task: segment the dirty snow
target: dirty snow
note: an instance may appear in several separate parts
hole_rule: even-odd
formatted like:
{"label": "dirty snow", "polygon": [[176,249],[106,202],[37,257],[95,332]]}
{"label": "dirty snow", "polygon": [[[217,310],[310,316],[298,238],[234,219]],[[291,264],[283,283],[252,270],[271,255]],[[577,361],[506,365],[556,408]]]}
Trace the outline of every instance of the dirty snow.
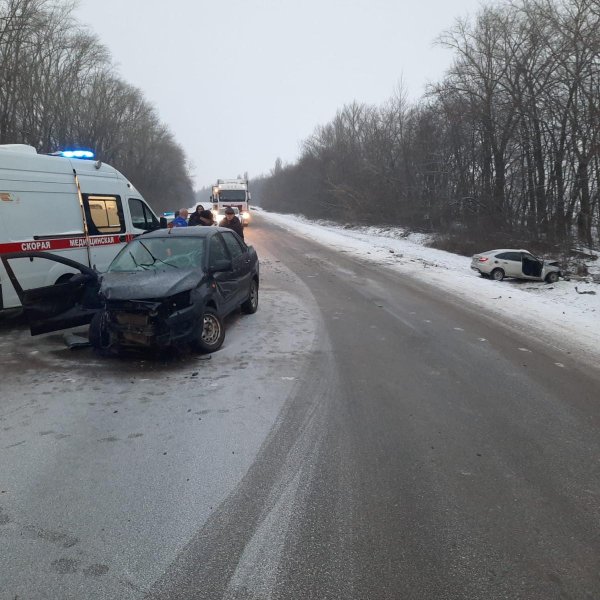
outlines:
{"label": "dirty snow", "polygon": [[555,284],[509,279],[497,282],[482,278],[470,268],[470,258],[427,247],[428,236],[421,234],[407,234],[402,228],[362,227],[346,227],[325,222],[310,221],[300,216],[276,214],[262,210],[261,215],[288,230],[362,260],[369,261],[436,286],[445,293],[451,293],[462,301],[482,308],[503,320],[507,324],[529,329],[533,334],[558,348],[575,352],[593,362],[600,358],[600,285],[589,280],[561,280]]}

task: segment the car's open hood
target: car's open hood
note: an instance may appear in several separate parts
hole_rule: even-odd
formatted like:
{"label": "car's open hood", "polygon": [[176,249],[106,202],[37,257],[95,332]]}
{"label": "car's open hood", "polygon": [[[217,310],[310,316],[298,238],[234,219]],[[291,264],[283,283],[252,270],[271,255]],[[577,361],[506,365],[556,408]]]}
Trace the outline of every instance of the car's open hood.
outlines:
{"label": "car's open hood", "polygon": [[173,269],[169,270],[130,272],[123,273],[117,272],[109,272],[102,275],[100,291],[107,300],[138,300],[167,298],[176,294],[192,289],[198,285],[205,275],[200,269]]}

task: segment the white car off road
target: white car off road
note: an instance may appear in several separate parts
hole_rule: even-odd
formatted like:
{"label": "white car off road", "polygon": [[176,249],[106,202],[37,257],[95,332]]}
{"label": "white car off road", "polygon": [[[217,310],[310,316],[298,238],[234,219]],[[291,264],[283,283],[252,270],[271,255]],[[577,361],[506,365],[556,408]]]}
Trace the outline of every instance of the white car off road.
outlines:
{"label": "white car off road", "polygon": [[507,249],[500,249],[474,255],[470,267],[485,277],[489,277],[494,280],[501,281],[506,277],[543,281],[550,283],[556,282],[561,275],[560,268],[557,261],[547,261],[537,257],[525,250]]}

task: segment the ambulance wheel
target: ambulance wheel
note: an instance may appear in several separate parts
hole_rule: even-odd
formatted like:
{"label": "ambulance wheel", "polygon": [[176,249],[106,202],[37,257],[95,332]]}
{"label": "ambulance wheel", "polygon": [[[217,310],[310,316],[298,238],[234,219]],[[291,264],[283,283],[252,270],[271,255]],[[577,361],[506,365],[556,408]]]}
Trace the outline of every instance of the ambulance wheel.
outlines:
{"label": "ambulance wheel", "polygon": [[88,338],[91,346],[96,350],[102,353],[108,352],[110,341],[110,335],[106,327],[104,320],[104,315],[102,310],[94,315],[91,322],[90,321]]}
{"label": "ambulance wheel", "polygon": [[223,343],[225,335],[225,328],[222,320],[218,315],[215,309],[211,307],[206,307],[204,311],[203,322],[198,336],[193,344],[194,350],[204,353],[214,352],[220,349]]}

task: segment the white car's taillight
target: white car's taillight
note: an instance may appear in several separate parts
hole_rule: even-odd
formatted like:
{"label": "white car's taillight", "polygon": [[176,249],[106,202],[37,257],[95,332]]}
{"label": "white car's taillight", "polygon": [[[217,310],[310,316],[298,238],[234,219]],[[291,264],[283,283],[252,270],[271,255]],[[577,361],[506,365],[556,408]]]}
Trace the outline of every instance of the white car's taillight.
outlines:
{"label": "white car's taillight", "polygon": [[478,262],[486,262],[490,259],[487,257],[479,257],[478,260]]}

